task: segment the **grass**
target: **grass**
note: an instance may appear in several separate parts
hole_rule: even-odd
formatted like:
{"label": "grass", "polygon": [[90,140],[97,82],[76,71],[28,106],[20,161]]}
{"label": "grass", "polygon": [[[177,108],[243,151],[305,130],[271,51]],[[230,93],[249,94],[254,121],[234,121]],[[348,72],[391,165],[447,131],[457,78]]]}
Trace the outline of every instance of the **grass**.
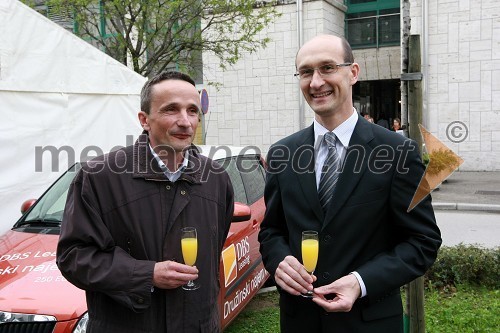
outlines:
{"label": "grass", "polygon": [[254,297],[247,306],[230,325],[229,327],[224,330],[224,333],[275,333],[279,332],[279,310],[278,299],[279,297],[277,291],[270,292],[259,294]]}
{"label": "grass", "polygon": [[[500,326],[500,293],[498,289],[493,290],[482,287],[462,285],[450,291],[445,292],[437,290],[425,290],[426,332],[433,333],[447,333],[451,332],[464,333],[497,333]],[[244,310],[224,332],[229,333],[279,333],[279,320],[278,297],[277,291],[257,295]]]}
{"label": "grass", "polygon": [[456,291],[449,293],[444,293],[437,291],[426,291],[425,312],[426,310],[426,326],[427,332],[438,333],[458,332],[463,333],[490,333],[499,332],[500,322],[500,293],[499,289],[493,290],[480,287],[459,286]]}

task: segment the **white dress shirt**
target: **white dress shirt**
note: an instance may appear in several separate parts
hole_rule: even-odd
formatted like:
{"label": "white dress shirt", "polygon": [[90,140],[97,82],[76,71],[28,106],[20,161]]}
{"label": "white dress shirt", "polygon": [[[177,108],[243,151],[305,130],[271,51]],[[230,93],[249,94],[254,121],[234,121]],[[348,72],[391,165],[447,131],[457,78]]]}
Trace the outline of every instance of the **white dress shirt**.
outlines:
{"label": "white dress shirt", "polygon": [[[342,165],[344,160],[346,148],[348,146],[356,124],[358,119],[358,115],[354,108],[351,116],[332,131],[337,138],[336,145],[337,152],[341,157]],[[327,145],[323,143],[324,134],[329,131],[314,119],[314,133],[315,141],[314,145],[315,149],[315,161],[316,183],[318,189],[319,187],[322,167],[327,157],[328,149]]]}
{"label": "white dress shirt", "polygon": [[[332,131],[335,135],[337,137],[336,144],[337,153],[341,156],[341,165],[343,165],[345,154],[358,119],[358,114],[354,108],[350,117],[338,126]],[[314,118],[314,133],[315,141],[314,145],[315,151],[315,172],[317,189],[319,189],[322,168],[327,156],[328,148],[326,144],[323,144],[324,139],[323,138],[328,130],[320,124]],[[360,275],[356,271],[351,272],[358,280],[361,290],[361,298],[367,295],[366,287]],[[335,198],[331,199],[335,201]]]}
{"label": "white dress shirt", "polygon": [[185,149],[184,155],[184,159],[182,165],[177,170],[173,172],[168,169],[168,168],[158,155],[156,153],[151,146],[150,144],[149,146],[151,151],[156,160],[157,161],[160,168],[164,173],[165,175],[172,183],[178,180],[185,168],[187,167],[189,159],[189,151]]}

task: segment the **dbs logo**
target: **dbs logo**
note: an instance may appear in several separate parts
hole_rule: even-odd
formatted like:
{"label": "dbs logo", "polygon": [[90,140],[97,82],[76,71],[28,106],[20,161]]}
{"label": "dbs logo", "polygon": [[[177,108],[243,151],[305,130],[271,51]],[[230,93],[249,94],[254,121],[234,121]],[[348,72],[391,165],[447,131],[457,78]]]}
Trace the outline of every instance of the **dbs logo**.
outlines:
{"label": "dbs logo", "polygon": [[224,270],[225,283],[225,287],[232,283],[237,277],[237,261],[236,252],[234,244],[232,244],[224,250],[223,249],[222,255]]}

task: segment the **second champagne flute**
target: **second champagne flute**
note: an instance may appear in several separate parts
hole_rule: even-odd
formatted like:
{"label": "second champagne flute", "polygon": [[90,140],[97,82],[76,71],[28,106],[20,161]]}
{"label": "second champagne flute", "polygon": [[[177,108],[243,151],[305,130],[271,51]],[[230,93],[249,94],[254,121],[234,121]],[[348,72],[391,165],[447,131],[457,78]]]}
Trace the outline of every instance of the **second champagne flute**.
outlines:
{"label": "second champagne flute", "polygon": [[[303,264],[307,272],[312,275],[315,269],[317,264],[319,248],[318,233],[317,231],[312,231],[308,230],[302,232],[302,241],[301,245],[302,259]],[[307,298],[313,298],[313,293],[311,290],[306,293],[301,295]]]}
{"label": "second champagne flute", "polygon": [[[185,264],[190,266],[194,266],[197,258],[197,249],[198,245],[197,238],[197,233],[196,228],[192,227],[186,227],[181,229],[181,245],[183,258]],[[199,289],[200,285],[191,280],[186,284],[181,287],[185,290],[194,290]]]}

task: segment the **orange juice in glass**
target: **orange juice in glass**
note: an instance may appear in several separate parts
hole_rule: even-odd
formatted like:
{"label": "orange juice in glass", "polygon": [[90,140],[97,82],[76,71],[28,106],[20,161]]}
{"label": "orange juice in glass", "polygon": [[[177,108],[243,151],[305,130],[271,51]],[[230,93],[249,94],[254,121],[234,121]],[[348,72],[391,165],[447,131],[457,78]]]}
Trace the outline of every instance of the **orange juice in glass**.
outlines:
{"label": "orange juice in glass", "polygon": [[[181,246],[183,258],[185,264],[190,266],[194,266],[197,256],[197,250],[198,246],[197,237],[197,233],[196,228],[192,227],[186,227],[181,230]],[[190,281],[185,285],[181,287],[185,290],[195,290],[199,288],[199,284],[198,284],[193,281]]]}
{"label": "orange juice in glass", "polygon": [[[318,258],[319,248],[318,231],[303,231],[302,234],[301,250],[302,256],[302,262],[307,272],[312,275],[316,267]],[[312,290],[302,295],[303,297],[312,298],[313,296]]]}

